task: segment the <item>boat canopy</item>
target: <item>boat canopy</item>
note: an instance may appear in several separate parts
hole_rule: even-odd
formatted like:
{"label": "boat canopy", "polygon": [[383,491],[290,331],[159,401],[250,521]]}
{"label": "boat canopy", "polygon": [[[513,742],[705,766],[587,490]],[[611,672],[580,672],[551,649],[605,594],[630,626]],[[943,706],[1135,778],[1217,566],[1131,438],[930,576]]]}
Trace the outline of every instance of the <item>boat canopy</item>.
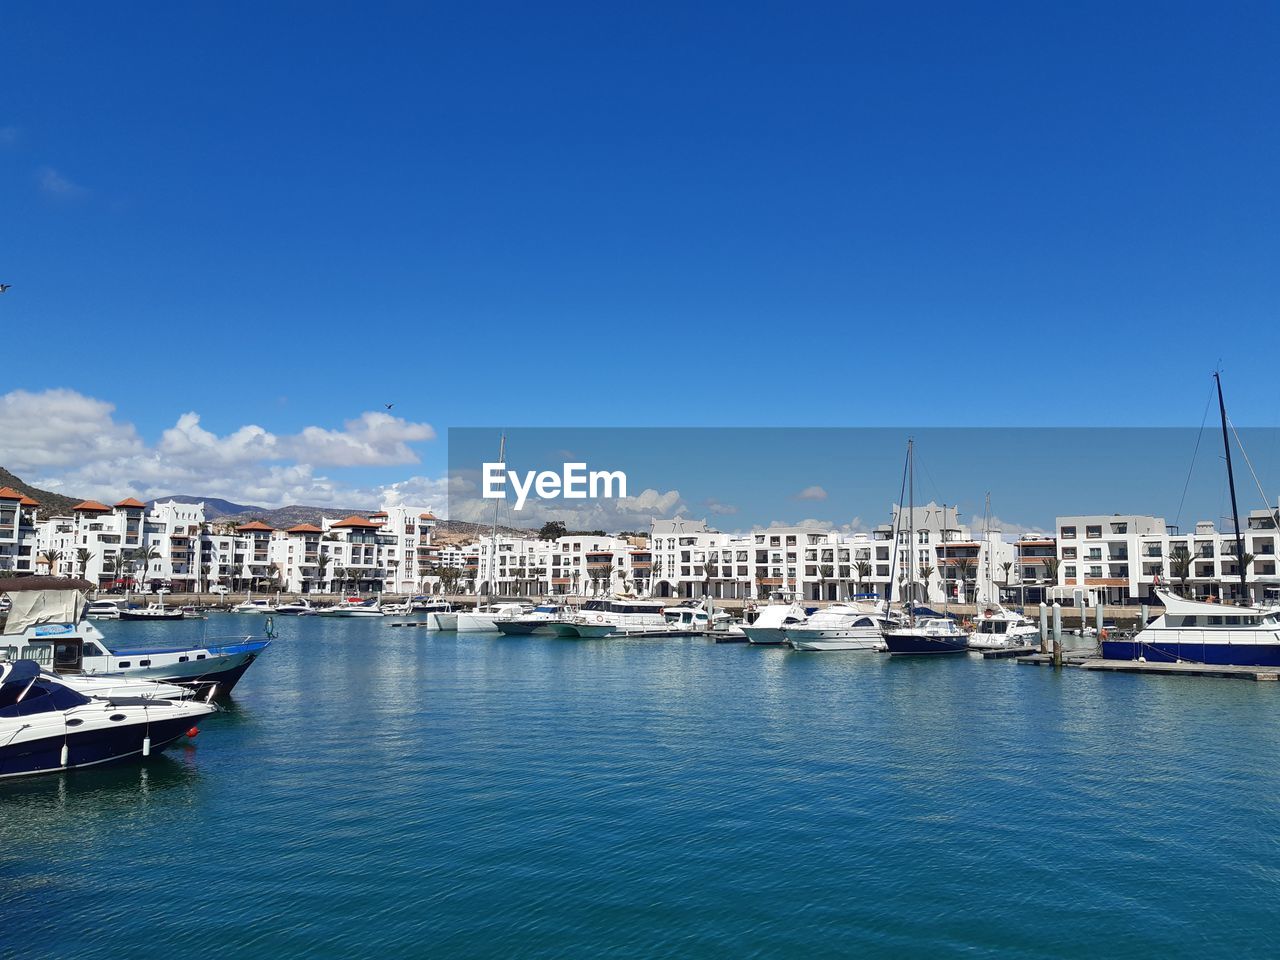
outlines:
{"label": "boat canopy", "polygon": [[[85,596],[80,590],[63,588],[8,591],[12,605],[4,629],[5,634],[21,634],[31,627],[49,624],[77,624],[85,609]],[[64,584],[68,581],[53,581]]]}
{"label": "boat canopy", "polygon": [[1198,616],[1221,615],[1225,613],[1236,615],[1249,615],[1264,616],[1273,612],[1267,609],[1248,606],[1239,606],[1227,604],[1188,600],[1164,589],[1156,589],[1156,594],[1167,615]]}

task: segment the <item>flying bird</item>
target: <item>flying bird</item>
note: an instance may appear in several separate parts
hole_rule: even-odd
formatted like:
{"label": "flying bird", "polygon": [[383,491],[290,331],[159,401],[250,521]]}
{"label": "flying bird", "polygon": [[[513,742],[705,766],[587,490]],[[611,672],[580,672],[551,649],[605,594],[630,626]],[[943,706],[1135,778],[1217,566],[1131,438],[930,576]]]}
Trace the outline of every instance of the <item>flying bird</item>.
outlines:
{"label": "flying bird", "polygon": [[6,292],[13,285],[9,284],[0,283],[0,293]]}
{"label": "flying bird", "polygon": [[384,405],[385,407],[388,411],[392,409],[394,405],[394,403],[385,403]]}

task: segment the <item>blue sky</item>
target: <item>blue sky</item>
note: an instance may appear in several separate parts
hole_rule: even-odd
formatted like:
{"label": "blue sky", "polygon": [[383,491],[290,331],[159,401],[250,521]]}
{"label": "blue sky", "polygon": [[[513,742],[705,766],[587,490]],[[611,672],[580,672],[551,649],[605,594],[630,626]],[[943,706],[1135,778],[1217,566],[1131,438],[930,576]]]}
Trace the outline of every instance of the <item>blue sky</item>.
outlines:
{"label": "blue sky", "polygon": [[[444,473],[444,428],[462,425],[1198,425],[1208,373],[1221,358],[1237,422],[1275,424],[1275,314],[1280,295],[1280,129],[1275,120],[1280,9],[1271,4],[1146,4],[694,5],[146,4],[25,4],[6,7],[0,75],[0,283],[0,328],[29,335],[3,383],[10,419],[29,421],[55,387],[110,406],[95,430],[127,433],[121,446],[39,458],[0,438],[0,458],[42,479],[112,492],[205,478],[229,496],[265,464],[281,475],[254,488],[265,497],[370,495],[386,485]],[[258,460],[247,426],[282,440]],[[172,466],[193,445],[206,458]],[[79,401],[55,398],[70,420]]]}

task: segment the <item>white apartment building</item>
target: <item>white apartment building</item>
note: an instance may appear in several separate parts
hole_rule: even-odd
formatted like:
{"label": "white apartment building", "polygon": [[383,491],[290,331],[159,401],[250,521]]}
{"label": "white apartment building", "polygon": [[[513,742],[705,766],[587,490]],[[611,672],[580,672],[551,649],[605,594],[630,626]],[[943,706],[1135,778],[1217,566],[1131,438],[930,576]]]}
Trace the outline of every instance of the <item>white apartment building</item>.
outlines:
{"label": "white apartment building", "polygon": [[324,523],[324,527],[302,524],[281,532],[260,521],[206,523],[203,505],[170,501],[150,507],[131,498],[110,506],[91,500],[76,504],[69,514],[36,521],[37,502],[10,488],[0,488],[0,572],[82,576],[103,588],[168,589],[177,592],[201,590],[217,583],[236,590],[269,585],[295,593],[347,588],[371,591],[413,592],[431,585],[436,567],[431,537],[436,517],[404,506]]}
{"label": "white apartment building", "polygon": [[1156,585],[1182,587],[1192,596],[1259,603],[1280,600],[1280,578],[1277,574],[1277,511],[1263,509],[1250,512],[1240,533],[1249,558],[1245,571],[1247,590],[1241,590],[1235,530],[1219,531],[1213,521],[1198,521],[1190,533],[1183,533],[1162,518],[1140,515],[1093,515],[1057,517],[1057,553],[1059,565],[1056,590],[1051,591],[1053,599],[1073,602],[1078,595],[1085,603],[1132,604],[1153,602]]}

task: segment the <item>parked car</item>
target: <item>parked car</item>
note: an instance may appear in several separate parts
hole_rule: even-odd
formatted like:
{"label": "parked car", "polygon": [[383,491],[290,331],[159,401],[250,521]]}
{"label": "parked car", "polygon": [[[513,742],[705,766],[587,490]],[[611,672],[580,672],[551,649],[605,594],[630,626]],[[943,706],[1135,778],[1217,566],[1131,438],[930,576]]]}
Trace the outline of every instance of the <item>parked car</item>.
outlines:
{"label": "parked car", "polygon": [[213,585],[209,587],[209,591],[211,594],[223,596],[227,595],[230,591],[228,587],[224,585]]}

